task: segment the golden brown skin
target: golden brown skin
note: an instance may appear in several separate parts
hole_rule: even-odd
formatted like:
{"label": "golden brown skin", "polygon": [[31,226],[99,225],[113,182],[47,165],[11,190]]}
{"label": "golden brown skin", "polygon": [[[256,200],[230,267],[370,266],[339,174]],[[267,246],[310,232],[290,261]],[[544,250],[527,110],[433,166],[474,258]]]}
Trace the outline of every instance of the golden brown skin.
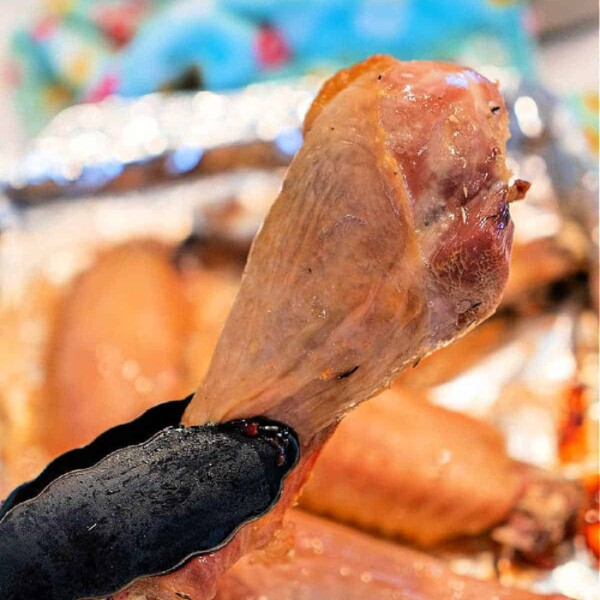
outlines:
{"label": "golden brown skin", "polygon": [[277,560],[251,555],[243,558],[219,582],[217,600],[389,600],[395,598],[405,600],[489,600],[493,599],[528,600],[542,599],[551,600],[567,600],[561,595],[543,596],[529,592],[504,587],[495,582],[478,580],[454,574],[440,561],[430,556],[376,539],[338,525],[305,514],[300,511],[290,511],[286,520],[295,534],[295,543],[291,552]]}
{"label": "golden brown skin", "polygon": [[[0,498],[25,480],[33,478],[56,455],[92,439],[107,428],[132,419],[152,405],[189,394],[205,374],[221,330],[239,286],[239,273],[230,269],[208,270],[197,265],[174,265],[172,248],[155,241],[133,240],[100,252],[89,267],[69,285],[58,288],[41,279],[33,282],[19,306],[0,313],[0,354],[4,368],[0,388]],[[153,332],[144,325],[150,319],[155,323]],[[146,339],[140,346],[141,335]]]}
{"label": "golden brown skin", "polygon": [[360,407],[344,420],[326,445],[300,498],[302,508],[391,537],[398,537],[427,548],[454,538],[480,534],[490,530],[492,538],[502,543],[504,547],[537,564],[548,566],[553,563],[555,550],[574,533],[574,523],[581,504],[581,494],[577,483],[511,459],[506,452],[502,436],[495,428],[477,419],[430,404],[415,391],[395,387]]}
{"label": "golden brown skin", "polygon": [[345,419],[325,447],[300,499],[301,507],[390,536],[399,536],[423,546],[430,546],[457,536],[478,534],[501,522],[513,508],[525,484],[521,468],[507,456],[501,435],[493,427],[467,416],[429,404],[416,394],[393,389],[364,404]]}
{"label": "golden brown skin", "polygon": [[183,359],[186,366],[186,388],[192,391],[206,374],[218,339],[239,288],[239,274],[226,269],[210,270],[200,267],[182,268],[181,275],[185,297],[190,308],[190,326],[186,340]]}
{"label": "golden brown skin", "polygon": [[[48,349],[48,344],[57,315],[60,311],[64,297],[63,291],[43,278],[31,282],[18,305],[4,307],[0,315],[0,414],[0,499],[5,497],[16,486],[38,474],[52,457],[43,443],[48,408],[48,395],[45,389],[45,374],[44,363]],[[70,432],[63,430],[62,434],[66,444],[70,443]]]}
{"label": "golden brown skin", "polygon": [[407,364],[454,339],[491,313],[497,305],[507,277],[512,225],[508,212],[508,176],[503,157],[508,131],[503,101],[496,86],[470,70],[438,63],[403,63],[387,57],[376,57],[337,75],[323,89],[307,117],[304,144],[291,165],[282,190],[253,245],[239,293],[216,350],[208,375],[183,419],[187,425],[262,414],[291,423],[305,442],[336,423],[349,408],[379,391]]}
{"label": "golden brown skin", "polygon": [[[134,418],[150,406],[166,400],[181,397],[185,392],[181,385],[183,372],[182,348],[189,328],[187,307],[180,279],[170,260],[168,249],[155,242],[132,242],[107,251],[100,256],[93,268],[84,273],[74,284],[63,305],[50,349],[48,371],[49,404],[46,417],[50,448],[54,454],[88,442],[106,429]],[[64,431],[69,433],[66,445]]]}

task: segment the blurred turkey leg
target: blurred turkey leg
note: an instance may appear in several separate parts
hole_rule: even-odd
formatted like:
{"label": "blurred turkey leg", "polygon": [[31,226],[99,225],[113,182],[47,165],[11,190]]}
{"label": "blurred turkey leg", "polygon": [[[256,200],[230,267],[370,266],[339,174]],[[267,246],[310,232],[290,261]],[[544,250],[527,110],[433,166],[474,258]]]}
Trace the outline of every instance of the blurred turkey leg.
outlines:
{"label": "blurred turkey leg", "polygon": [[398,536],[423,546],[430,546],[455,537],[479,534],[495,527],[494,538],[529,556],[548,554],[569,534],[578,511],[580,495],[575,484],[513,460],[507,455],[502,437],[493,427],[479,420],[428,403],[414,392],[393,388],[360,407],[343,421],[325,447],[300,499],[301,507],[390,536]]}
{"label": "blurred turkey leg", "polygon": [[521,590],[506,588],[493,581],[482,581],[454,574],[440,561],[430,556],[384,541],[375,539],[345,527],[294,510],[287,514],[287,522],[295,536],[293,550],[287,556],[269,560],[251,554],[241,560],[219,582],[217,600],[388,600],[392,598],[406,598],[412,600],[444,600],[458,597],[462,600],[502,599],[519,600],[567,600],[561,595],[544,596]]}

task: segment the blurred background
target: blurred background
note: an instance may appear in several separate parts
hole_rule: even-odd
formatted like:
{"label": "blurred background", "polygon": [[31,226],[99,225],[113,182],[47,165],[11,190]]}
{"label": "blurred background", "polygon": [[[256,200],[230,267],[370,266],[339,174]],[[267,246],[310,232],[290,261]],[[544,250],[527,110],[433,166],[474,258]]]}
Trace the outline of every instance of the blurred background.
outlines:
{"label": "blurred background", "polygon": [[[440,556],[454,571],[544,592],[558,591],[578,600],[599,600],[597,563],[600,556],[598,350],[598,1],[587,0],[0,0],[0,496],[35,474],[55,455],[90,441],[104,429],[134,418],[153,404],[189,394],[201,382],[235,293],[251,241],[281,185],[286,168],[302,143],[301,121],[324,77],[377,51],[403,58],[458,61],[498,81],[510,111],[511,131],[507,160],[515,176],[532,182],[526,201],[510,205],[516,228],[508,287],[497,315],[464,339],[406,371],[392,390],[358,408],[344,423],[324,453],[301,507]],[[372,510],[380,502],[391,510]]]}
{"label": "blurred background", "polygon": [[[67,104],[115,92],[131,94],[148,93],[157,89],[205,86],[210,89],[244,85],[255,79],[338,66],[375,51],[388,51],[403,58],[455,58],[476,67],[482,64],[509,65],[542,82],[549,90],[565,96],[598,92],[598,3],[594,0],[534,0],[530,2],[504,0],[443,1],[375,0],[368,2],[256,2],[237,0],[30,0],[24,3],[14,0],[0,1],[0,49],[3,68],[0,86],[0,123],[3,133],[0,152],[21,151],[27,135],[39,131],[48,118]],[[258,58],[250,57],[257,45]],[[15,110],[15,90],[18,98]]]}

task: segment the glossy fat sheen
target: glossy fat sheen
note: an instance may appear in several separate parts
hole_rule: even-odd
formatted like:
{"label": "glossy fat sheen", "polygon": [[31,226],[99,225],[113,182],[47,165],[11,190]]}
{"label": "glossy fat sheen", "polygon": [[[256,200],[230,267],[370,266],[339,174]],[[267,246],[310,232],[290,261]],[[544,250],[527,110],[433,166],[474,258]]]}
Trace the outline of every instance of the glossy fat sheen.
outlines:
{"label": "glossy fat sheen", "polygon": [[506,455],[501,434],[481,421],[430,404],[420,397],[398,390],[390,390],[366,403],[346,417],[325,447],[300,499],[301,507],[390,536],[398,536],[426,547],[456,536],[477,534],[498,524],[509,514],[525,484],[523,469]]}
{"label": "glossy fat sheen", "polygon": [[252,248],[242,285],[203,385],[186,413],[185,422],[192,424],[263,413],[290,423],[305,441],[336,422],[350,408],[383,388],[406,364],[457,337],[491,313],[497,305],[507,277],[512,227],[506,202],[508,174],[504,164],[507,124],[503,103],[496,86],[470,70],[437,63],[404,63],[380,56],[340,74],[326,85],[307,118],[305,143],[289,169],[284,186]]}
{"label": "glossy fat sheen", "polygon": [[447,600],[479,600],[490,599],[531,600],[540,599],[567,600],[562,596],[541,596],[529,592],[503,587],[494,582],[481,581],[452,574],[444,564],[432,557],[385,542],[297,511],[292,511],[287,518],[296,532],[295,545],[292,552],[276,561],[267,562],[251,555],[241,560],[220,582],[217,600]]}

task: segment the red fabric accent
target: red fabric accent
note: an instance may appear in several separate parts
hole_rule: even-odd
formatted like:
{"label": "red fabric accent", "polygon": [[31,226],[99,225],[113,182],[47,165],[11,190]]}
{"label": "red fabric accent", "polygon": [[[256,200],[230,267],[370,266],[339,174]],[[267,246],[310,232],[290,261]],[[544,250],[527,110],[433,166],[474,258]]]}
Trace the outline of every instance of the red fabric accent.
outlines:
{"label": "red fabric accent", "polygon": [[98,102],[115,93],[118,87],[119,82],[118,78],[114,75],[109,74],[104,77],[95,88],[90,91],[86,98],[86,101],[91,102]]}
{"label": "red fabric accent", "polygon": [[57,28],[58,22],[55,17],[48,16],[40,20],[32,30],[31,33],[32,38],[39,42],[46,40],[52,36]]}
{"label": "red fabric accent", "polygon": [[269,69],[279,67],[289,61],[291,54],[290,50],[282,34],[277,30],[270,26],[265,26],[260,29],[256,41],[256,49],[259,64],[264,68]]}
{"label": "red fabric accent", "polygon": [[93,19],[98,27],[108,37],[119,47],[128,43],[136,33],[142,19],[149,9],[146,2],[142,1],[133,1],[123,5],[115,6],[99,6],[95,12]]}

